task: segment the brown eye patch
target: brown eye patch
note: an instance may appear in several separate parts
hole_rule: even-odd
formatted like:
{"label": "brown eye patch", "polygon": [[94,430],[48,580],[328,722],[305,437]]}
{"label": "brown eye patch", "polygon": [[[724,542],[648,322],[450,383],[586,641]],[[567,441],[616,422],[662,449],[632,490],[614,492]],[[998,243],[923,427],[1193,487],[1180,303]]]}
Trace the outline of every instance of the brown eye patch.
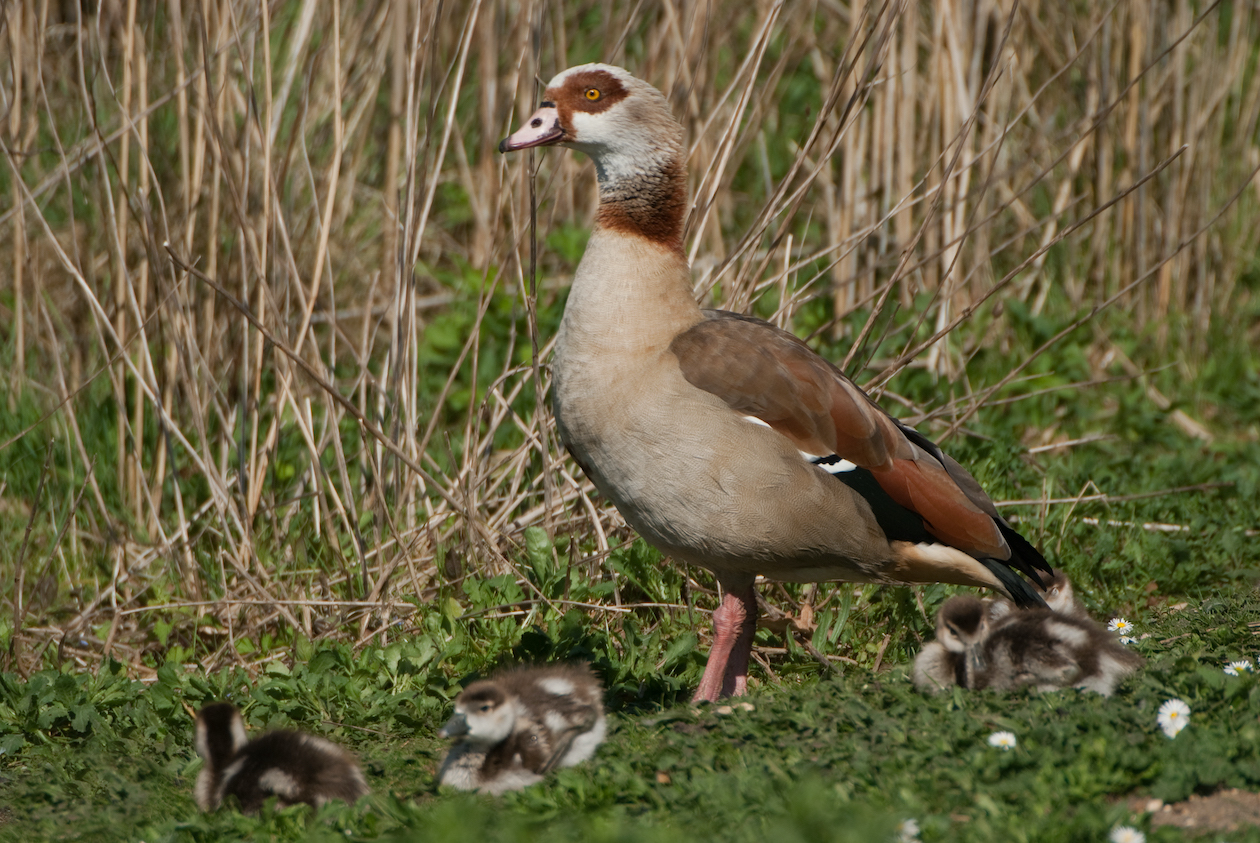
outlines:
{"label": "brown eye patch", "polygon": [[602,112],[624,99],[629,93],[625,86],[612,74],[603,70],[588,70],[573,74],[566,78],[562,86],[548,89],[545,95],[547,100],[554,103],[559,113],[560,123],[568,132],[572,132],[572,114],[578,111],[593,114]]}

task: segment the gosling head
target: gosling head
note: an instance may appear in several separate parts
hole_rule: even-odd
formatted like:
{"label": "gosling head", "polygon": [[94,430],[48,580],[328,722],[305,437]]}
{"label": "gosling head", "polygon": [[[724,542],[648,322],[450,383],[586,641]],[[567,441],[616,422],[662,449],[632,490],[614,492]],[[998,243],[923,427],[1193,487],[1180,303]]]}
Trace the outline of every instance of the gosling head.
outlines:
{"label": "gosling head", "polygon": [[967,672],[974,676],[986,669],[982,646],[989,633],[988,614],[982,601],[970,595],[957,595],[946,601],[939,611],[937,621],[937,640],[949,651],[964,656]]}
{"label": "gosling head", "polygon": [[242,717],[236,707],[229,703],[215,703],[204,706],[196,717],[195,746],[197,753],[215,768],[222,769],[247,744],[248,739]]}
{"label": "gosling head", "polygon": [[519,714],[519,706],[515,698],[508,695],[499,683],[492,680],[483,680],[469,685],[456,700],[454,713],[439,733],[442,737],[451,738],[461,737],[471,744],[487,748],[502,742],[512,734]]}

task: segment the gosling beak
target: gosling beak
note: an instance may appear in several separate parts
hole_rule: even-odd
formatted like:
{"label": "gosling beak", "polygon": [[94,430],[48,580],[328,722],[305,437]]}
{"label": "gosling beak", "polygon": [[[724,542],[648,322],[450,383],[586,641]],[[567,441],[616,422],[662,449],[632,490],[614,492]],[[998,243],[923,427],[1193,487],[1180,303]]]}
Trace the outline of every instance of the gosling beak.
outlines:
{"label": "gosling beak", "polygon": [[981,647],[977,646],[968,646],[966,654],[966,664],[969,675],[974,676],[980,675],[985,671],[987,666]]}
{"label": "gosling beak", "polygon": [[498,148],[501,153],[558,143],[564,138],[565,133],[560,124],[558,109],[553,105],[546,105],[534,113],[524,126],[508,137],[501,141]]}
{"label": "gosling beak", "polygon": [[467,722],[465,716],[461,713],[457,712],[451,717],[438,733],[440,737],[447,738],[452,738],[461,736],[467,734],[468,730]]}

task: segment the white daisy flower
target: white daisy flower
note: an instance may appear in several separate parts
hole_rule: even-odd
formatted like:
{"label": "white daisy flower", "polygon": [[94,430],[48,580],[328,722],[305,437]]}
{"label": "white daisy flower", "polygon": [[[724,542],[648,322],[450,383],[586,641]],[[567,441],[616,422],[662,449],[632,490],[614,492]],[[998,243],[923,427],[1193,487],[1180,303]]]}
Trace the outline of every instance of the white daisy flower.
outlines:
{"label": "white daisy flower", "polygon": [[1133,624],[1123,617],[1115,617],[1110,620],[1108,624],[1108,630],[1116,632],[1127,633],[1133,631]]}
{"label": "white daisy flower", "polygon": [[1225,666],[1224,671],[1227,675],[1235,676],[1239,676],[1244,672],[1251,672],[1253,669],[1253,663],[1249,658],[1232,661]]}
{"label": "white daisy flower", "polygon": [[1145,843],[1145,835],[1140,831],[1130,826],[1118,826],[1113,828],[1109,836],[1110,843]]}
{"label": "white daisy flower", "polygon": [[1121,636],[1119,640],[1121,644],[1127,646],[1131,644],[1136,643],[1138,639],[1130,636]]}
{"label": "white daisy flower", "polygon": [[919,843],[919,833],[920,829],[917,821],[912,818],[903,821],[899,824],[896,831],[898,843]]}
{"label": "white daisy flower", "polygon": [[1013,748],[1017,745],[1017,740],[1015,735],[1008,731],[999,731],[991,734],[988,739],[989,745],[1007,751]]}
{"label": "white daisy flower", "polygon": [[1180,699],[1170,699],[1161,705],[1158,713],[1157,722],[1168,737],[1173,738],[1188,724],[1191,711],[1188,705]]}

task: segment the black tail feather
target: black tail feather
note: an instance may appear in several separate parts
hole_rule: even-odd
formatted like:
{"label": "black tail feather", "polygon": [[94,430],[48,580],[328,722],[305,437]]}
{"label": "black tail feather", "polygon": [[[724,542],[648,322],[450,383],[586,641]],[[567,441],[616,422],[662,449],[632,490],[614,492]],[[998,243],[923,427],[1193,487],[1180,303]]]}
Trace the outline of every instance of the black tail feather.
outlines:
{"label": "black tail feather", "polygon": [[1044,591],[1045,583],[1040,573],[1053,577],[1053,570],[1042,554],[1026,539],[1002,519],[996,518],[995,522],[1011,550],[1012,555],[1006,564],[1027,575]]}
{"label": "black tail feather", "polygon": [[987,569],[995,575],[1005,589],[1009,597],[1021,608],[1046,608],[1046,603],[1042,597],[1027,581],[1020,577],[1009,567],[1009,563],[993,559],[985,558],[979,560]]}

